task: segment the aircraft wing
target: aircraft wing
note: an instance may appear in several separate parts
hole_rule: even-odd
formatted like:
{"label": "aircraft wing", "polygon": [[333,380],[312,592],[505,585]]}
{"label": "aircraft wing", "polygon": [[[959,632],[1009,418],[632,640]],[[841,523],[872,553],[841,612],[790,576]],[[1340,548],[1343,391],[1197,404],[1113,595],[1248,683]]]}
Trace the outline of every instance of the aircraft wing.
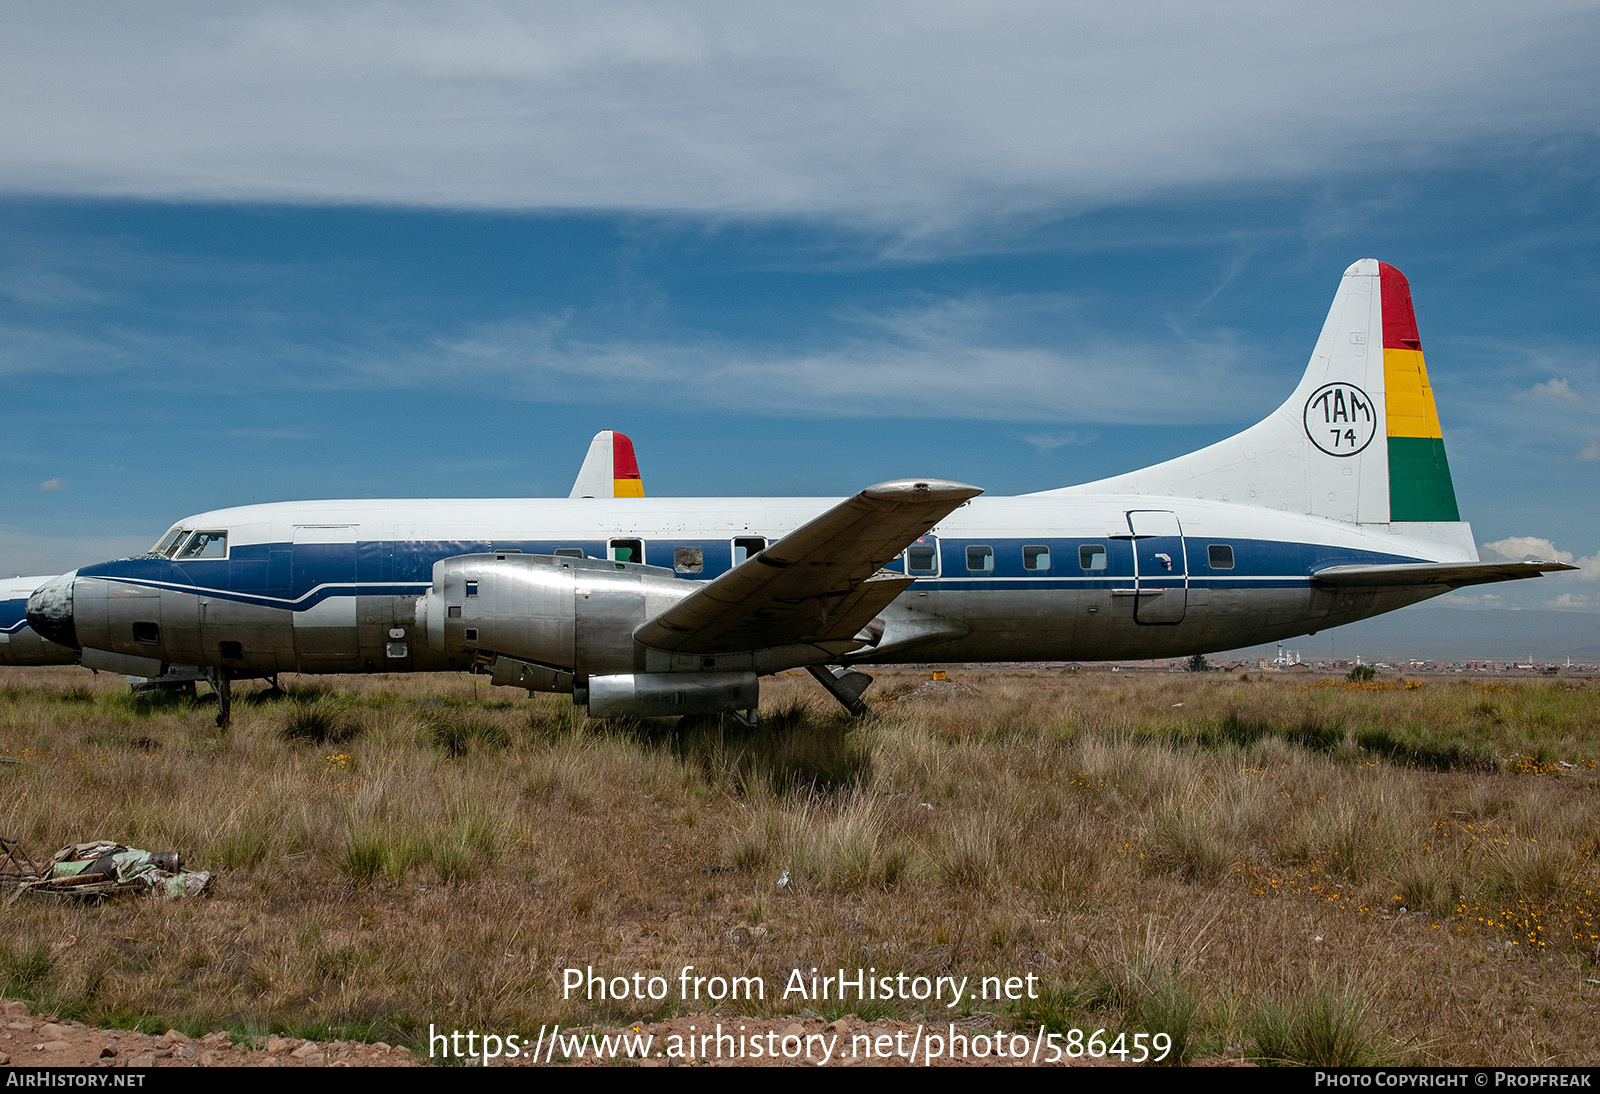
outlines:
{"label": "aircraft wing", "polygon": [[1543,560],[1529,560],[1520,562],[1460,563],[1413,563],[1336,566],[1317,571],[1312,576],[1312,583],[1331,586],[1444,586],[1455,588],[1478,584],[1537,577],[1544,573],[1578,569],[1573,565]]}
{"label": "aircraft wing", "polygon": [[937,523],[982,490],[965,484],[933,480],[899,480],[873,486],[832,508],[641,625],[633,634],[645,646],[670,652],[717,653],[768,648],[795,642],[848,641],[914,580],[908,576],[880,572],[883,566]]}

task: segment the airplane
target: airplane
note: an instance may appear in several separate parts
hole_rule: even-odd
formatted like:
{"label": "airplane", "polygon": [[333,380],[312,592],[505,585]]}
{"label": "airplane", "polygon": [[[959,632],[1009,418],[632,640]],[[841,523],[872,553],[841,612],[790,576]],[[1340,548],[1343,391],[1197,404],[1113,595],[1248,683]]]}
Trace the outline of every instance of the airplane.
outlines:
{"label": "airplane", "polygon": [[170,662],[204,665],[219,693],[219,722],[226,722],[230,679],[277,674],[487,668],[495,683],[568,694],[593,717],[729,714],[754,722],[761,676],[802,667],[849,710],[861,714],[869,664],[1180,657],[1285,639],[1387,612],[1462,587],[1575,568],[1547,560],[1483,563],[1458,509],[1407,281],[1394,266],[1365,258],[1346,269],[1300,384],[1274,413],[1241,433],[1174,460],[1087,484],[1010,497],[982,497],[979,487],[931,478],[882,482],[848,498],[304,501],[215,510],[178,521],[146,555],[87,566],[39,588],[26,606],[29,625],[52,641],[153,671]]}
{"label": "airplane", "polygon": [[0,666],[38,666],[75,664],[80,656],[79,651],[44,640],[28,626],[25,616],[25,608],[28,599],[36,589],[53,579],[55,575],[0,579]]}
{"label": "airplane", "polygon": [[[0,666],[36,666],[77,664],[87,652],[90,668],[99,656],[94,652],[66,647],[42,638],[28,626],[25,616],[26,602],[36,589],[55,579],[57,575],[0,579]],[[619,497],[644,497],[642,481],[632,440],[625,434],[604,429],[593,437],[569,496],[573,498]],[[169,665],[154,681],[189,685],[198,676],[185,670],[186,666]],[[134,681],[152,682],[140,674],[133,674]]]}

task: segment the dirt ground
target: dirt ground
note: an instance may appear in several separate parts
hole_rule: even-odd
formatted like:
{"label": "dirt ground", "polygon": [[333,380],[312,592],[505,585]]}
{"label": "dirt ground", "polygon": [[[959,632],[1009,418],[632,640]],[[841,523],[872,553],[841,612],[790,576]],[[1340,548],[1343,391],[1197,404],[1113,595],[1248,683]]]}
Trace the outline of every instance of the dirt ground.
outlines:
{"label": "dirt ground", "polygon": [[271,1037],[257,1047],[232,1042],[227,1032],[214,1032],[195,1040],[173,1029],[157,1036],[130,1030],[99,1029],[72,1022],[59,1022],[49,1015],[35,1015],[21,1002],[7,1001],[0,1005],[5,1020],[0,1025],[0,1065],[66,1067],[239,1066],[416,1066],[411,1051],[405,1047],[351,1042],[317,1042]]}

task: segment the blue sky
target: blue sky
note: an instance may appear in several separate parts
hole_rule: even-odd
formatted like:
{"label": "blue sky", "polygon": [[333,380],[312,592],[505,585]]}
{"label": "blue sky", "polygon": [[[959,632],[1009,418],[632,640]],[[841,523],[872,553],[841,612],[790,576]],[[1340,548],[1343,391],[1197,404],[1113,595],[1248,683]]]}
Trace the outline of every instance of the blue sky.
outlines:
{"label": "blue sky", "polygon": [[1298,380],[1343,268],[1361,256],[1389,260],[1410,276],[1461,507],[1487,554],[1533,552],[1586,563],[1583,573],[1459,596],[1456,602],[1600,611],[1600,76],[1600,10],[1591,3],[1465,3],[1289,10],[1275,3],[1151,4],[1110,11],[1044,5],[816,4],[776,11],[741,4],[447,5],[9,6],[0,22],[0,368],[11,413],[0,451],[0,570],[45,574],[148,546],[171,521],[198,509],[298,497],[565,495],[591,433],[610,426],[633,435],[651,494],[842,494],[895,475],[943,475],[1004,494],[1067,485],[1167,458],[1231,433],[1272,411]]}

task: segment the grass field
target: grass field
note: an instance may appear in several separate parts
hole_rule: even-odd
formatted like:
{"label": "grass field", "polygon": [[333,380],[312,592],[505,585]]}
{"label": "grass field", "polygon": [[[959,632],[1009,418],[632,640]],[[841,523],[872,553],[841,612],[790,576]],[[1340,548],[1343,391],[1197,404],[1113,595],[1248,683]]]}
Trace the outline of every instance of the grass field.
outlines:
{"label": "grass field", "polygon": [[[0,994],[85,1022],[423,1043],[429,1024],[515,1032],[548,1023],[616,1025],[688,1012],[845,1014],[884,1019],[993,1010],[998,1025],[1171,1033],[1187,1060],[1237,1056],[1308,1063],[1600,1063],[1600,799],[1600,689],[1593,681],[1384,680],[1364,686],[1301,677],[961,671],[884,673],[870,693],[872,717],[846,720],[807,677],[768,681],[762,725],[589,722],[562,697],[531,698],[464,676],[292,678],[284,700],[236,703],[232,729],[215,729],[209,704],[136,702],[119,679],[78,669],[0,670],[0,832],[45,855],[68,843],[105,837],[152,850],[176,849],[218,878],[212,899],[76,905],[25,899],[0,909]],[[1039,998],[945,1008],[905,1002],[783,1002],[773,989],[809,969],[1038,978]],[[668,978],[674,991],[662,1002],[563,1000],[562,973],[572,967]],[[678,999],[682,966],[706,976],[763,976],[769,998],[737,1005]]]}

